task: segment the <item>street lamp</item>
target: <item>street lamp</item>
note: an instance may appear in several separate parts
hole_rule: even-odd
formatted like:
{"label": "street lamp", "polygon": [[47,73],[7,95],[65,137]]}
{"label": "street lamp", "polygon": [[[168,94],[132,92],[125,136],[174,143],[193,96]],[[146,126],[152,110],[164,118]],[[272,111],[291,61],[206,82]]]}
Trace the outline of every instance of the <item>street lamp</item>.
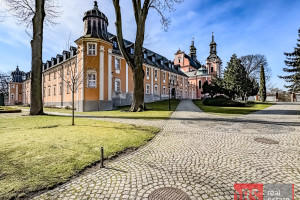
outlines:
{"label": "street lamp", "polygon": [[169,86],[168,84],[169,92],[169,111],[171,111],[171,106],[170,97],[171,89],[170,91],[171,86],[170,88],[171,82],[171,80],[169,80]]}

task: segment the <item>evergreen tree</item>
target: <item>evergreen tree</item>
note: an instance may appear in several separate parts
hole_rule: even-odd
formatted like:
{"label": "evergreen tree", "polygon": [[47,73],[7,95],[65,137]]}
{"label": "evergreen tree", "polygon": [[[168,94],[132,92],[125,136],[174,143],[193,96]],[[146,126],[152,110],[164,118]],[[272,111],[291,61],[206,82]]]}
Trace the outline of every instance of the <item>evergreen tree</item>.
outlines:
{"label": "evergreen tree", "polygon": [[236,54],[233,54],[233,55],[230,60],[227,64],[227,66],[224,72],[224,81],[223,79],[224,86],[224,90],[225,88],[228,92],[228,96],[231,98],[233,98],[236,96],[243,96],[245,85],[245,80],[247,80],[247,73],[244,67],[241,63],[241,60],[237,58]]}
{"label": "evergreen tree", "polygon": [[[284,72],[293,73],[290,75],[284,76],[280,76],[278,77],[284,79],[291,85],[285,85],[285,87],[289,89],[289,91],[297,92],[300,91],[300,43],[297,43],[296,46],[298,46],[294,48],[294,52],[290,53],[284,53],[284,54],[286,57],[285,63],[287,66],[288,67],[284,68],[283,69]],[[299,27],[298,33],[299,39],[296,41],[300,42],[300,29]]]}
{"label": "evergreen tree", "polygon": [[265,74],[264,67],[265,66],[261,65],[260,78],[260,87],[259,91],[260,93],[261,101],[264,102],[266,101],[266,87]]}

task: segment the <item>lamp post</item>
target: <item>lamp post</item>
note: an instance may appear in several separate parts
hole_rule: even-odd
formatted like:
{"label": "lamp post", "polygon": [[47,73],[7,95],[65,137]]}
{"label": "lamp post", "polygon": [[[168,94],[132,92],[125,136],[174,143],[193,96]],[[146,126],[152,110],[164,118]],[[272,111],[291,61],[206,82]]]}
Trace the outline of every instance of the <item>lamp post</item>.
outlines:
{"label": "lamp post", "polygon": [[168,84],[169,92],[169,111],[171,111],[171,106],[170,97],[171,89],[170,91],[171,86],[170,88],[171,82],[171,80],[169,80],[169,86]]}

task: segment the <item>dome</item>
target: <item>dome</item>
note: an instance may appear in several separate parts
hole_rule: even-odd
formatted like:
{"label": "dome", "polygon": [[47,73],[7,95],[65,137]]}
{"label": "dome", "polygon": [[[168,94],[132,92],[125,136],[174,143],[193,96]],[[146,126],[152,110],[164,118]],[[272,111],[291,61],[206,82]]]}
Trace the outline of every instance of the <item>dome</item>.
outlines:
{"label": "dome", "polygon": [[104,20],[107,24],[108,26],[108,20],[106,16],[98,9],[98,5],[97,1],[94,1],[94,7],[93,9],[88,11],[84,13],[83,21],[84,21],[88,18],[93,17],[99,18]]}
{"label": "dome", "polygon": [[87,37],[93,37],[105,39],[107,40],[108,39],[107,28],[108,24],[108,20],[106,16],[99,10],[97,1],[94,1],[94,8],[84,13],[83,22],[84,20],[84,36]]}

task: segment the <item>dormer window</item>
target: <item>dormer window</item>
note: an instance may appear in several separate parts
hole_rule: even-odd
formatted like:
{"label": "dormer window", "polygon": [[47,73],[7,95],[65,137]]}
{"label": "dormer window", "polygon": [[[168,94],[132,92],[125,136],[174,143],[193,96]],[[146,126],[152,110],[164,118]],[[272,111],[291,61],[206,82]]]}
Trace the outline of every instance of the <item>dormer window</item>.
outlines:
{"label": "dormer window", "polygon": [[162,66],[164,62],[162,61],[164,60],[161,60],[161,64]]}
{"label": "dormer window", "polygon": [[113,41],[113,47],[116,48],[117,48],[117,41]]}
{"label": "dormer window", "polygon": [[155,62],[155,57],[153,56],[152,58],[152,62]]}
{"label": "dormer window", "polygon": [[97,55],[96,54],[96,45],[97,47],[96,43],[88,43],[88,50],[87,54],[93,56]]}
{"label": "dormer window", "polygon": [[130,51],[133,56],[134,53],[134,49],[132,48],[131,47]]}
{"label": "dormer window", "polygon": [[147,54],[145,52],[144,54],[144,58],[146,59],[147,58]]}

